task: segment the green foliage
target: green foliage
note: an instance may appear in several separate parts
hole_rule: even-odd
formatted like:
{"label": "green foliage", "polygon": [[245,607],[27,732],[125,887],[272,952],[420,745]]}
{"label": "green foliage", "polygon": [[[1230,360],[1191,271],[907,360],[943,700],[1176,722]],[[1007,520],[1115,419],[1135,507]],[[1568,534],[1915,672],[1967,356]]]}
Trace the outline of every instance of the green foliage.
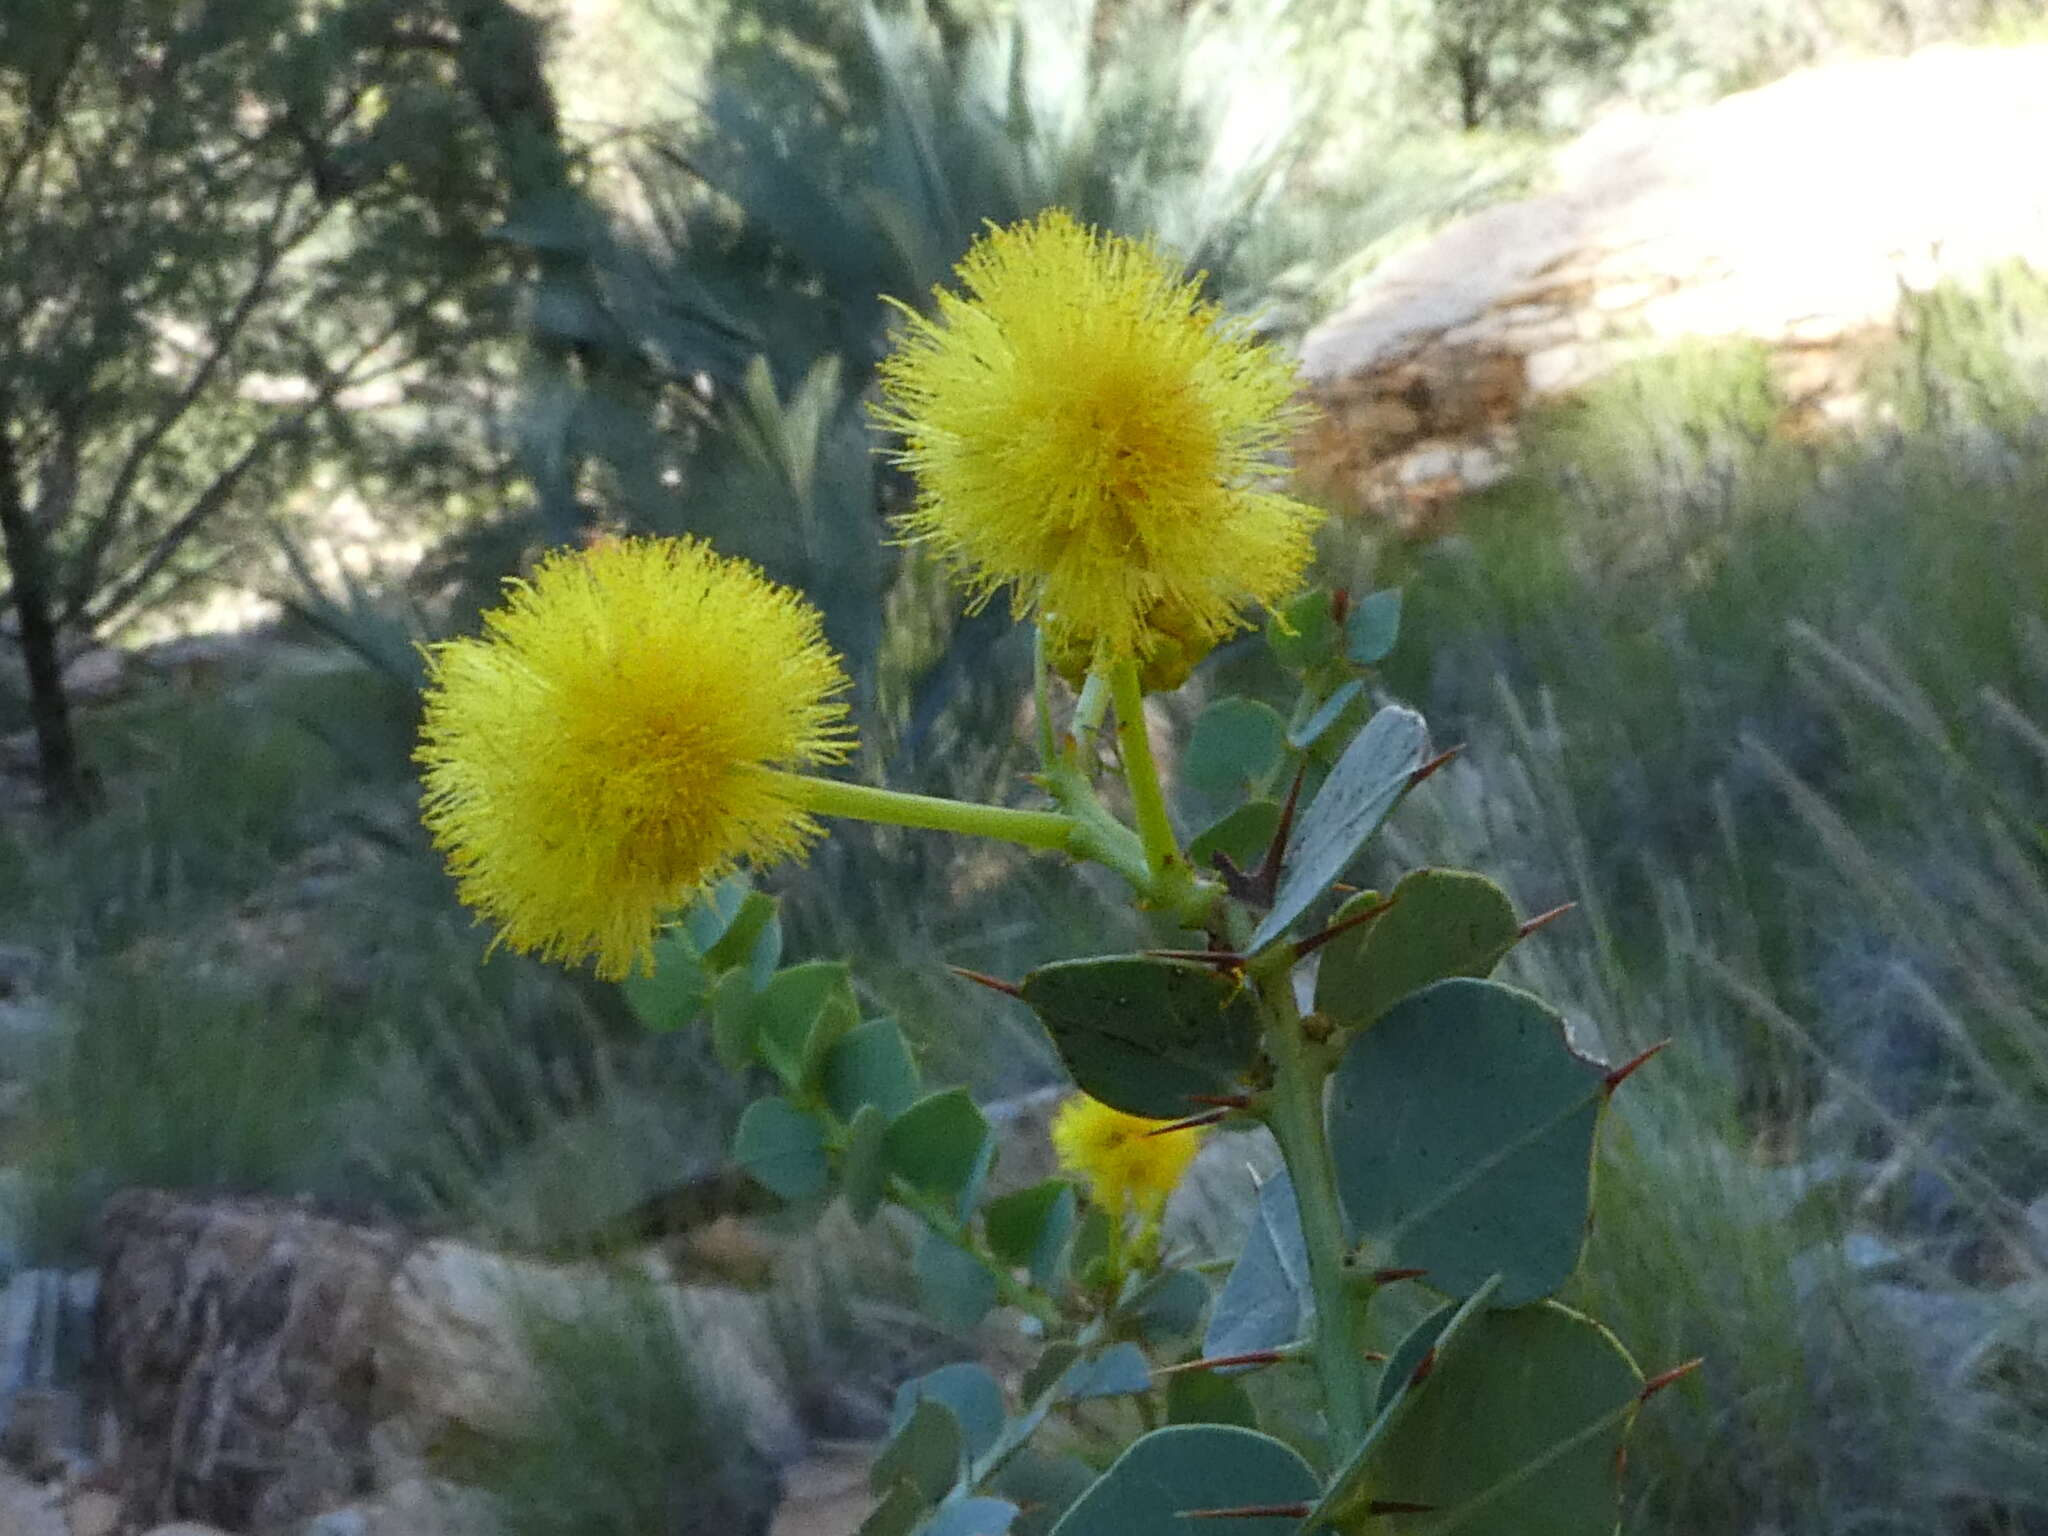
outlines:
{"label": "green foliage", "polygon": [[564,1319],[513,1297],[539,1392],[519,1434],[484,1440],[461,1457],[454,1471],[488,1493],[498,1521],[511,1536],[640,1536],[662,1530],[745,1530],[768,1515],[780,1497],[773,1468],[762,1454],[732,1433],[732,1412],[658,1294],[619,1275],[601,1303],[581,1315]]}
{"label": "green foliage", "polygon": [[1350,1222],[1380,1264],[1424,1269],[1433,1288],[1464,1297],[1494,1274],[1504,1277],[1498,1300],[1512,1307],[1556,1292],[1575,1270],[1584,1238],[1594,1131],[1608,1096],[1607,1069],[1568,1050],[1562,1018],[1527,995],[1489,982],[1457,978],[1435,984],[1399,1003],[1351,1043],[1333,1081],[1329,1110],[1339,1186]]}
{"label": "green foliage", "polygon": [[816,1119],[783,1098],[762,1098],[751,1103],[741,1117],[732,1149],[735,1160],[766,1188],[786,1201],[806,1200],[824,1191],[830,1178],[825,1154],[825,1131]]}
{"label": "green foliage", "polygon": [[1393,890],[1390,907],[1374,920],[1340,935],[1325,948],[1317,975],[1315,1000],[1318,1011],[1347,1026],[1367,1027],[1403,998],[1433,982],[1453,976],[1486,977],[1519,937],[1519,925],[1505,892],[1484,877],[1464,871],[1417,870],[1404,877]]}
{"label": "green foliage", "polygon": [[[1179,1536],[1186,1511],[1297,1503],[1315,1497],[1317,1479],[1298,1455],[1280,1442],[1248,1429],[1203,1423],[1161,1429],[1135,1442],[1065,1515],[1054,1529],[1054,1536]],[[1253,1536],[1289,1536],[1297,1522],[1282,1515],[1234,1519],[1231,1527]]]}
{"label": "green foliage", "polygon": [[987,1121],[966,1090],[956,1088],[929,1095],[892,1120],[883,1144],[888,1166],[914,1190],[965,1212],[974,1205],[995,1152]]}
{"label": "green foliage", "polygon": [[67,999],[63,1012],[49,1021],[49,1059],[35,1066],[28,1113],[35,1132],[25,1152],[33,1241],[44,1253],[69,1258],[88,1252],[99,1204],[118,1190],[137,1186],[287,1195],[333,1176],[334,1155],[320,1128],[350,1054],[317,994],[264,995],[247,984],[189,976],[139,954],[102,971]]}
{"label": "green foliage", "polygon": [[1428,734],[1421,716],[1398,706],[1390,706],[1377,713],[1347,747],[1297,821],[1287,848],[1274,901],[1249,941],[1254,949],[1262,948],[1284,934],[1347,869],[1408,788],[1426,754]]}
{"label": "green foliage", "polygon": [[1241,698],[1226,698],[1216,701],[1198,718],[1181,758],[1180,771],[1185,781],[1197,789],[1219,794],[1258,792],[1270,785],[1287,749],[1286,725],[1277,712],[1259,701]]}
{"label": "green foliage", "polygon": [[1428,23],[1432,66],[1459,126],[1465,130],[1529,121],[1540,109],[1547,95],[1574,78],[1605,82],[1652,32],[1665,0],[1571,0],[1431,0]]}
{"label": "green foliage", "polygon": [[984,1214],[984,1227],[991,1252],[1003,1263],[1026,1270],[1035,1285],[1051,1288],[1058,1283],[1077,1215],[1078,1202],[1076,1189],[1068,1180],[1048,1180],[991,1201]]}
{"label": "green foliage", "polygon": [[1377,1528],[1453,1531],[1475,1536],[1565,1536],[1612,1529],[1619,1503],[1619,1453],[1643,1385],[1642,1375],[1605,1330],[1561,1306],[1544,1304],[1473,1314],[1460,1334],[1456,1350],[1439,1350],[1424,1380],[1395,1375],[1396,1367],[1417,1362],[1437,1341],[1454,1313],[1449,1307],[1427,1321],[1389,1364],[1388,1382],[1409,1383],[1401,1412],[1374,1446],[1364,1476],[1371,1500],[1426,1507],[1428,1512],[1384,1518]]}
{"label": "green foliage", "polygon": [[1672,1034],[1675,1081],[1624,1090],[1601,1138],[1591,1245],[1564,1299],[1609,1321],[1649,1362],[1707,1355],[1710,1369],[1642,1418],[1630,1462],[1654,1469],[1624,1506],[1627,1531],[1778,1529],[2021,1527],[2048,1497],[2038,1404],[2015,1357],[2038,1312],[2037,1271],[2013,1238],[2044,1183],[2042,958],[2015,915],[2043,908],[2041,721],[2048,716],[2037,517],[2044,463],[2038,431],[2040,307],[2028,281],[2008,275],[1976,292],[1947,289],[1907,304],[1907,339],[1872,360],[1873,411],[1862,430],[1788,440],[1785,405],[1755,351],[1695,352],[1596,387],[1577,411],[1531,423],[1529,474],[1461,508],[1462,538],[1406,568],[1410,640],[1387,667],[1469,751],[1442,795],[1416,795],[1388,836],[1390,863],[1474,863],[1538,905],[1574,897],[1581,909],[1503,962],[1618,1056]]}
{"label": "green foliage", "polygon": [[1291,1178],[1284,1170],[1263,1182],[1249,1232],[1211,1315],[1202,1353],[1208,1357],[1229,1356],[1294,1346],[1306,1337],[1315,1304],[1309,1282],[1306,1245]]}
{"label": "green foliage", "polygon": [[1076,1082],[1097,1099],[1130,1114],[1169,1121],[1197,1110],[1201,1096],[1228,1095],[1238,1091],[1257,1051],[1257,1021],[1251,1002],[1232,980],[1196,963],[1149,956],[1125,956],[1055,962],[1030,973],[1021,986],[1022,999],[1036,1012]]}
{"label": "green foliage", "polygon": [[1245,1389],[1229,1378],[1207,1370],[1184,1370],[1170,1378],[1166,1395],[1166,1414],[1169,1425],[1198,1424],[1228,1425],[1253,1430],[1258,1430],[1257,1412]]}
{"label": "green foliage", "polygon": [[851,1121],[862,1106],[874,1106],[891,1117],[906,1111],[919,1096],[919,1076],[900,1029],[891,1021],[879,1018],[860,1025],[835,1044],[825,1066],[824,1091],[833,1109],[843,1119]]}
{"label": "green foliage", "polygon": [[[435,6],[307,7],[282,0],[196,7],[155,0],[111,8],[69,0],[21,0],[0,26],[0,397],[12,429],[0,457],[0,557],[28,668],[51,798],[80,799],[57,660],[59,644],[113,632],[214,573],[320,468],[343,464],[376,498],[424,507],[489,484],[496,450],[449,409],[439,379],[488,376],[484,337],[507,324],[503,273],[484,233],[503,205],[490,127],[439,50],[410,42]],[[380,381],[390,403],[372,410],[366,391]]]}
{"label": "green foliage", "polygon": [[[990,667],[1003,625],[934,610],[926,574],[885,548],[882,523],[904,488],[871,452],[861,402],[894,320],[890,301],[920,305],[984,228],[1058,205],[1110,230],[1156,238],[1224,291],[1243,293],[1253,265],[1247,242],[1309,144],[1299,95],[1275,89],[1257,119],[1243,111],[1220,60],[1240,57],[1284,24],[1285,5],[1106,8],[1085,0],[961,13],[796,0],[758,0],[720,25],[700,101],[683,128],[646,135],[623,168],[646,218],[607,224],[580,211],[527,220],[513,233],[539,250],[571,248],[585,265],[538,312],[561,345],[611,358],[624,388],[559,381],[533,428],[550,465],[592,463],[607,513],[647,530],[699,532],[809,593],[823,608],[832,641],[876,688],[868,739],[879,748],[927,753],[938,715],[965,695],[996,695],[999,716],[1022,684],[1016,661]],[[585,521],[574,476],[545,478],[539,518],[558,541]],[[920,606],[905,629],[930,628],[920,644],[883,632],[884,613]]]}

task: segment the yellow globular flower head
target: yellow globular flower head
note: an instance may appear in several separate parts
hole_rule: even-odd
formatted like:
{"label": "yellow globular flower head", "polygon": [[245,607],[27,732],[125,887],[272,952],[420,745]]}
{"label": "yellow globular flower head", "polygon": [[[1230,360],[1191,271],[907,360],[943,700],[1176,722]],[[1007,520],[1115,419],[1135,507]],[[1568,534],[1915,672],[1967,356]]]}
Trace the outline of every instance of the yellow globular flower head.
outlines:
{"label": "yellow globular flower head", "polygon": [[1144,1221],[1155,1221],[1197,1154],[1204,1132],[1199,1128],[1154,1135],[1166,1123],[1127,1114],[1081,1093],[1063,1103],[1053,1119],[1050,1134],[1060,1167],[1084,1180],[1095,1203],[1115,1215],[1133,1208]]}
{"label": "yellow globular flower head", "polygon": [[1061,210],[983,236],[956,269],[965,295],[939,290],[933,316],[909,315],[898,348],[881,366],[884,403],[876,419],[903,440],[896,458],[918,481],[919,499],[902,524],[908,537],[936,549],[983,599],[1008,584],[1017,614],[1036,613],[1057,648],[1085,647],[1100,660],[1143,659],[1159,645],[1158,629],[1210,645],[1243,626],[1247,607],[1273,605],[1300,585],[1319,511],[1266,488],[1270,457],[1301,421],[1290,365],[1216,308],[1152,245],[1087,229]]}
{"label": "yellow globular flower head", "polygon": [[651,945],[665,914],[742,861],[766,862],[799,854],[817,829],[765,770],[842,762],[852,746],[842,666],[824,641],[819,614],[803,597],[693,539],[610,539],[543,558],[528,580],[509,583],[504,605],[484,616],[484,634],[432,647],[418,761],[423,767],[422,817],[448,860],[463,900],[497,925],[505,945],[569,963],[595,956],[597,974],[612,980],[651,963]]}

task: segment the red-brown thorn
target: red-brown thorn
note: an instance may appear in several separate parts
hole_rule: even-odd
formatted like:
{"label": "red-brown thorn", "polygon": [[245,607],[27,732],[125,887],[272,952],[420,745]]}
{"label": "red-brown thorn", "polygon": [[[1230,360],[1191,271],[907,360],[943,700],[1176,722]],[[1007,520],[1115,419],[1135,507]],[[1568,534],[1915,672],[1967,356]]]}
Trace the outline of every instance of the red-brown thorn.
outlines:
{"label": "red-brown thorn", "polygon": [[1253,874],[1253,883],[1264,904],[1270,906],[1275,899],[1284,855],[1296,814],[1299,796],[1305,780],[1307,766],[1305,762],[1298,768],[1287,795],[1272,839],[1260,866]]}
{"label": "red-brown thorn", "polygon": [[1462,744],[1447,749],[1419,767],[1410,774],[1407,789],[1413,790],[1461,754],[1464,749]]}
{"label": "red-brown thorn", "polygon": [[1609,1072],[1604,1079],[1606,1091],[1611,1095],[1620,1084],[1657,1054],[1672,1044],[1672,1039],[1668,1038],[1651,1046],[1627,1062]]}
{"label": "red-brown thorn", "polygon": [[1691,1359],[1648,1380],[1639,1391],[1638,1402],[1647,1401],[1650,1397],[1700,1368],[1704,1362],[1704,1356]]}
{"label": "red-brown thorn", "polygon": [[1574,902],[1566,902],[1527,920],[1520,925],[1517,932],[1517,941],[1525,939],[1575,909],[1578,904]]}
{"label": "red-brown thorn", "polygon": [[1305,1518],[1312,1506],[1305,1502],[1287,1503],[1176,1511],[1176,1517],[1184,1519]]}
{"label": "red-brown thorn", "polygon": [[1318,932],[1297,942],[1295,946],[1296,960],[1303,958],[1340,935],[1375,920],[1397,903],[1399,896],[1393,895]]}
{"label": "red-brown thorn", "polygon": [[1193,1370],[1243,1366],[1265,1365],[1277,1363],[1290,1357],[1277,1350],[1262,1350],[1205,1358],[1154,1368],[1152,1375],[1157,1376],[1168,1376]]}
{"label": "red-brown thorn", "polygon": [[956,966],[948,968],[955,975],[1010,997],[1022,999],[1021,987],[1014,983],[974,970]]}
{"label": "red-brown thorn", "polygon": [[1230,1108],[1219,1108],[1202,1114],[1180,1119],[1144,1132],[1144,1137],[1153,1137],[1201,1127],[1217,1123],[1234,1111]]}
{"label": "red-brown thorn", "polygon": [[1240,953],[1225,950],[1147,949],[1141,952],[1149,957],[1183,960],[1210,965],[1222,970],[1230,971],[1242,969],[1247,958]]}

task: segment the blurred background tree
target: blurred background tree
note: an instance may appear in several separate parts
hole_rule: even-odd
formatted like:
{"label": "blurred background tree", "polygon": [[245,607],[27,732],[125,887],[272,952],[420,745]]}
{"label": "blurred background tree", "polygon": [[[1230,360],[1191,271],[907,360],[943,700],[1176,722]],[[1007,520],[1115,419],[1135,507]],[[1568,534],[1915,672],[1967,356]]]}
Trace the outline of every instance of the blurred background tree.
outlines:
{"label": "blurred background tree", "polygon": [[1429,0],[1432,69],[1450,95],[1459,125],[1468,132],[1487,126],[1524,126],[1536,116],[1547,96],[1562,86],[1611,79],[1652,33],[1666,8],[1664,0]]}
{"label": "blurred background tree", "polygon": [[90,798],[68,717],[62,671],[68,654],[189,590],[247,552],[246,535],[277,512],[321,465],[364,499],[423,508],[493,481],[498,459],[491,357],[511,326],[510,254],[491,241],[514,172],[546,151],[546,111],[492,98],[518,40],[505,5],[295,0],[136,1],[20,0],[0,16],[0,530],[4,531],[5,597],[24,660],[47,798],[73,808]]}

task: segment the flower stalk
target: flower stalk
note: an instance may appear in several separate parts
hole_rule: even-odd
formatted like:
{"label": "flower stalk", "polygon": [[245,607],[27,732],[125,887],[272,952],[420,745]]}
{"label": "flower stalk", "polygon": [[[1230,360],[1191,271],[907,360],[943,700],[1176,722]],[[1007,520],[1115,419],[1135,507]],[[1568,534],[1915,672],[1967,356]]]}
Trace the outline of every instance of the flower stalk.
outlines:
{"label": "flower stalk", "polygon": [[1080,830],[1074,818],[1060,811],[1037,811],[995,806],[893,790],[848,781],[768,770],[792,803],[813,814],[1007,841],[1029,848],[1085,854],[1074,842]]}
{"label": "flower stalk", "polygon": [[1138,831],[1155,882],[1180,859],[1145,721],[1142,686],[1135,661],[1127,658],[1115,661],[1108,674],[1116,710],[1118,743]]}

